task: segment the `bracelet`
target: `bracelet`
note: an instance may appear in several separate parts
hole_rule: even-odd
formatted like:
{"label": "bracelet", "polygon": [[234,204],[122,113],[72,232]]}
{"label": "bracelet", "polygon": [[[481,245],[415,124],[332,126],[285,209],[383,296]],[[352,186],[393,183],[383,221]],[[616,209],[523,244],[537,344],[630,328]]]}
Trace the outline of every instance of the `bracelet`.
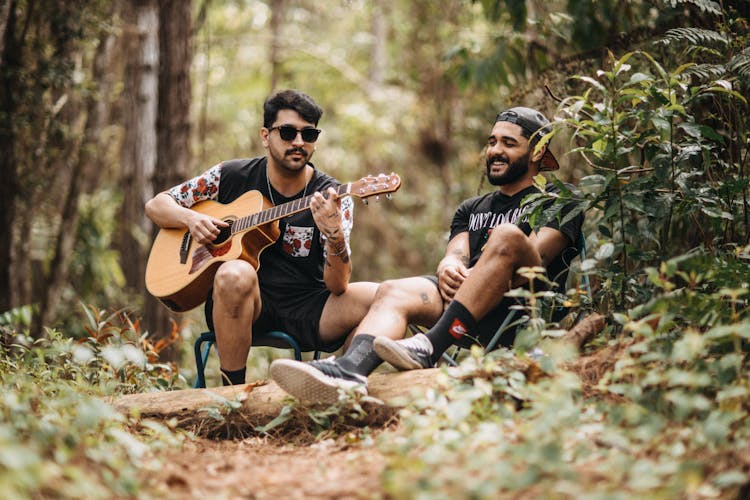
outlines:
{"label": "bracelet", "polygon": [[344,245],[342,249],[338,252],[334,253],[328,252],[327,255],[330,256],[340,256],[346,253],[347,253],[346,245]]}

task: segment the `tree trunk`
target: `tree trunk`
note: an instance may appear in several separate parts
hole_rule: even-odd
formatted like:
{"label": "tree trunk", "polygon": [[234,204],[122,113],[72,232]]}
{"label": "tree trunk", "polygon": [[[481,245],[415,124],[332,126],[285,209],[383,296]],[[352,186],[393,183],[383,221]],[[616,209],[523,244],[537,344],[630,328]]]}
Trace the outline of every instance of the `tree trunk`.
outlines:
{"label": "tree trunk", "polygon": [[129,3],[124,15],[125,26],[123,37],[125,65],[122,101],[124,137],[120,154],[121,162],[121,184],[125,197],[121,206],[118,245],[123,270],[128,288],[141,296],[145,295],[144,277],[148,246],[151,235],[151,226],[144,215],[143,204],[155,194],[151,180],[155,172],[157,154],[156,137],[156,123],[158,88],[158,67],[159,51],[158,28],[159,18],[156,0],[140,0]]}
{"label": "tree trunk", "polygon": [[283,4],[284,0],[271,0],[270,4],[271,12],[271,17],[270,24],[271,30],[270,53],[271,76],[270,83],[271,93],[277,90],[281,65],[280,60],[281,32],[284,5]]}
{"label": "tree trunk", "polygon": [[370,65],[370,80],[371,84],[375,89],[379,89],[384,83],[387,66],[387,26],[385,12],[384,0],[374,0],[372,4],[372,24],[373,46],[372,55]]}
{"label": "tree trunk", "polygon": [[[99,85],[99,96],[89,96],[85,104],[83,132],[80,141],[73,142],[69,149],[70,155],[67,160],[72,166],[70,174],[67,178],[68,186],[63,200],[61,218],[54,241],[54,251],[45,283],[44,292],[41,297],[39,311],[32,326],[32,335],[41,337],[43,326],[52,324],[63,288],[67,282],[68,270],[75,242],[79,217],[78,204],[81,194],[90,192],[97,188],[103,167],[97,159],[97,153],[102,142],[102,132],[110,122],[111,94],[114,82],[108,77],[115,45],[114,34],[105,32],[101,34],[93,63],[92,80]],[[80,121],[80,102],[69,106],[65,120],[73,126]]]}
{"label": "tree trunk", "polygon": [[[412,33],[413,40],[412,45],[421,48],[412,55],[411,64],[421,76],[420,81],[421,88],[418,95],[424,109],[428,110],[419,130],[419,148],[422,154],[437,172],[442,184],[442,200],[453,200],[452,191],[455,184],[450,166],[455,152],[454,129],[455,118],[461,112],[459,95],[455,85],[446,75],[442,67],[433,63],[440,55],[435,53],[435,48],[440,47],[440,38],[436,32],[416,23]],[[433,12],[437,9],[446,20],[456,18],[457,8],[455,3],[436,4],[426,0],[419,0],[411,4],[413,19],[427,20],[436,18]],[[455,207],[452,203],[443,203],[443,227],[447,227],[452,218]]]}
{"label": "tree trunk", "polygon": [[16,69],[20,67],[22,59],[22,51],[16,40],[16,31],[15,0],[5,0],[0,11],[0,83],[0,152],[0,179],[0,223],[4,229],[0,238],[0,313],[13,307],[11,276],[13,239],[17,231],[15,227],[15,211],[18,188],[17,166],[13,125],[16,102],[13,90],[18,88],[15,81]]}
{"label": "tree trunk", "polygon": [[[155,194],[184,180],[190,171],[190,123],[189,118],[191,98],[190,70],[192,54],[192,36],[191,1],[184,0],[159,0],[159,64],[157,130],[157,158],[156,169],[152,178],[152,184]],[[172,330],[170,316],[167,309],[151,296],[147,296],[144,314],[145,325],[155,340],[170,337]],[[176,361],[179,352],[173,345],[160,353],[163,361]],[[152,237],[156,236],[156,228],[153,228]]]}
{"label": "tree trunk", "polygon": [[0,60],[2,60],[2,56],[4,49],[5,35],[10,13],[12,3],[14,6],[16,1],[6,0],[2,0],[0,3]]}

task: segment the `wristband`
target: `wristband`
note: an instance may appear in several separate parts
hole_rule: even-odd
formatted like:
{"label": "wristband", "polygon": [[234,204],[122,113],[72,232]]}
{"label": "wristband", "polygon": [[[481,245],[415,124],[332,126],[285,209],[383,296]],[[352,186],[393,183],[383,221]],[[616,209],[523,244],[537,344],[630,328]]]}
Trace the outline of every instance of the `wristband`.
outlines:
{"label": "wristband", "polygon": [[[346,253],[347,253],[347,248],[346,243],[344,243],[341,250],[337,252],[334,253],[329,250],[327,251],[327,255],[332,256],[340,256]],[[325,242],[329,245],[326,246],[330,246],[330,239]]]}
{"label": "wristband", "polygon": [[348,252],[345,245],[344,247],[341,251],[334,253],[328,252],[328,255],[331,256],[340,256]]}

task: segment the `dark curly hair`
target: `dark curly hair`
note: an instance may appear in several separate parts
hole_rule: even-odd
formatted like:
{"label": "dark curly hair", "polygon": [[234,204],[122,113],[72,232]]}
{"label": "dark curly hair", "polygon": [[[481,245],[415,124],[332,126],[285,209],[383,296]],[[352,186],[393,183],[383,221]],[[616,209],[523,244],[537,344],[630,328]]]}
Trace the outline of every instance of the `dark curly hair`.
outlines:
{"label": "dark curly hair", "polygon": [[265,101],[263,106],[264,112],[264,119],[263,126],[267,128],[271,127],[276,120],[278,111],[284,109],[290,109],[298,112],[303,119],[317,126],[322,115],[323,111],[310,96],[297,90],[290,89],[280,91],[268,97]]}

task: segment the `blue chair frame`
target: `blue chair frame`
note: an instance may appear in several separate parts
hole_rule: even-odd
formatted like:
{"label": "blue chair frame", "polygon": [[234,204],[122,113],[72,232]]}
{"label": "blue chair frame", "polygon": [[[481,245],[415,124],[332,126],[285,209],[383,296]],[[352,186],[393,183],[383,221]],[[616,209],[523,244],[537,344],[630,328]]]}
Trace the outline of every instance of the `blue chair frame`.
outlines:
{"label": "blue chair frame", "polygon": [[[214,331],[207,331],[200,334],[194,344],[194,349],[196,368],[196,377],[193,388],[205,388],[205,368],[211,348],[216,343],[216,337]],[[302,361],[302,351],[297,341],[287,333],[282,331],[274,330],[254,335],[253,340],[253,346],[266,346],[270,347],[292,349],[294,353],[294,359],[298,361]],[[320,351],[315,351],[314,358],[319,359]]]}

